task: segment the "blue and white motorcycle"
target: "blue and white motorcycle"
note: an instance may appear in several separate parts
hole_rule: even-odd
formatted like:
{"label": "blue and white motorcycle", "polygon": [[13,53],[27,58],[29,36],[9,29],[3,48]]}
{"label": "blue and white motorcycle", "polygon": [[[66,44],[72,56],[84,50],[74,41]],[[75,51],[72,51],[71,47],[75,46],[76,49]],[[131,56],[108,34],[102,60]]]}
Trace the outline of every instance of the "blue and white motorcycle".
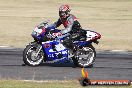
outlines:
{"label": "blue and white motorcycle", "polygon": [[58,36],[58,34],[60,30],[56,29],[48,24],[50,22],[46,21],[36,26],[31,35],[34,39],[34,42],[29,43],[26,47],[23,52],[23,60],[26,65],[33,66],[37,66],[43,63],[50,62],[60,62],[65,60],[69,60],[73,62],[75,66],[86,67],[92,66],[94,61],[96,57],[96,53],[95,49],[92,45],[92,43],[94,43],[98,44],[98,42],[97,40],[101,38],[101,35],[98,33],[93,31],[87,30],[86,29],[87,35],[87,39],[84,41],[73,41],[73,43],[76,47],[76,51],[75,49],[74,53],[69,52],[70,50],[63,45],[63,41],[68,34],[68,33],[61,36]]}

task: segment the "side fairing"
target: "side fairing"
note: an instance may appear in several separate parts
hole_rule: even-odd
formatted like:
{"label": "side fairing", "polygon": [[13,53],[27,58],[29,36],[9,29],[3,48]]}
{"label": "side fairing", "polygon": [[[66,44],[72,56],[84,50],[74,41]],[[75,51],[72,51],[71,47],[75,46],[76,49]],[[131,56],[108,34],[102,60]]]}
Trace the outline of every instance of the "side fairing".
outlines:
{"label": "side fairing", "polygon": [[43,52],[44,50],[47,60],[48,61],[58,60],[57,59],[59,60],[66,59],[68,58],[68,51],[63,45],[58,42],[54,41],[49,41],[45,42],[42,42]]}

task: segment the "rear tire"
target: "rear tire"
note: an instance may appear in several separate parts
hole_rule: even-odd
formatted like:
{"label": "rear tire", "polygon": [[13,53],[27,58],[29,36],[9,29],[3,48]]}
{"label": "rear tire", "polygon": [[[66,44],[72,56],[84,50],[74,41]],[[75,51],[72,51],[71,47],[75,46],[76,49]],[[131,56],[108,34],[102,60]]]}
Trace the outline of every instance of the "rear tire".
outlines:
{"label": "rear tire", "polygon": [[95,49],[92,45],[88,45],[90,46],[84,47],[82,48],[77,50],[75,55],[72,59],[75,66],[84,67],[91,67],[89,68],[93,67],[93,62],[94,62],[96,57],[96,53]]}
{"label": "rear tire", "polygon": [[37,66],[43,63],[43,56],[44,58],[43,53],[42,50],[37,57],[34,56],[36,52],[35,52],[37,47],[36,46],[28,45],[27,45],[23,52],[23,61],[26,65],[31,66]]}

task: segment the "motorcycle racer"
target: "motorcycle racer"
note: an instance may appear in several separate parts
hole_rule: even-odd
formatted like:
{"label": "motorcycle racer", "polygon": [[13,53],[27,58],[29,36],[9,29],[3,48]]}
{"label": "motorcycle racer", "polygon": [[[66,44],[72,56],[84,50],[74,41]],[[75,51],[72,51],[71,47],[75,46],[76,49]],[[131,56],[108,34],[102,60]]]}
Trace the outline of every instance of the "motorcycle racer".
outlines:
{"label": "motorcycle racer", "polygon": [[63,25],[65,28],[66,29],[62,29],[59,33],[59,35],[63,34],[70,33],[70,35],[66,37],[63,43],[65,45],[70,46],[74,45],[71,43],[76,40],[79,41],[77,40],[84,41],[86,38],[86,31],[82,29],[82,28],[76,17],[74,15],[70,14],[71,9],[70,9],[69,5],[61,5],[59,9],[59,17],[58,21],[53,24],[54,27],[56,28],[60,26],[62,23]]}

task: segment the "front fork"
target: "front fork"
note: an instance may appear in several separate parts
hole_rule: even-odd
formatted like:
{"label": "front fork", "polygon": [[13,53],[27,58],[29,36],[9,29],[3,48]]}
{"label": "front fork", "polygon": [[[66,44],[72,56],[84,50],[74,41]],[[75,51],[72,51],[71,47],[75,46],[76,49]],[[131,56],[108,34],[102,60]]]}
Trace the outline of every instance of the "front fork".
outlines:
{"label": "front fork", "polygon": [[42,48],[42,46],[36,42],[31,42],[30,45],[36,47],[36,51],[34,52],[36,52],[35,57],[37,57],[40,52]]}
{"label": "front fork", "polygon": [[42,49],[42,46],[40,45],[39,44],[36,50],[36,56],[35,54],[36,58]]}

